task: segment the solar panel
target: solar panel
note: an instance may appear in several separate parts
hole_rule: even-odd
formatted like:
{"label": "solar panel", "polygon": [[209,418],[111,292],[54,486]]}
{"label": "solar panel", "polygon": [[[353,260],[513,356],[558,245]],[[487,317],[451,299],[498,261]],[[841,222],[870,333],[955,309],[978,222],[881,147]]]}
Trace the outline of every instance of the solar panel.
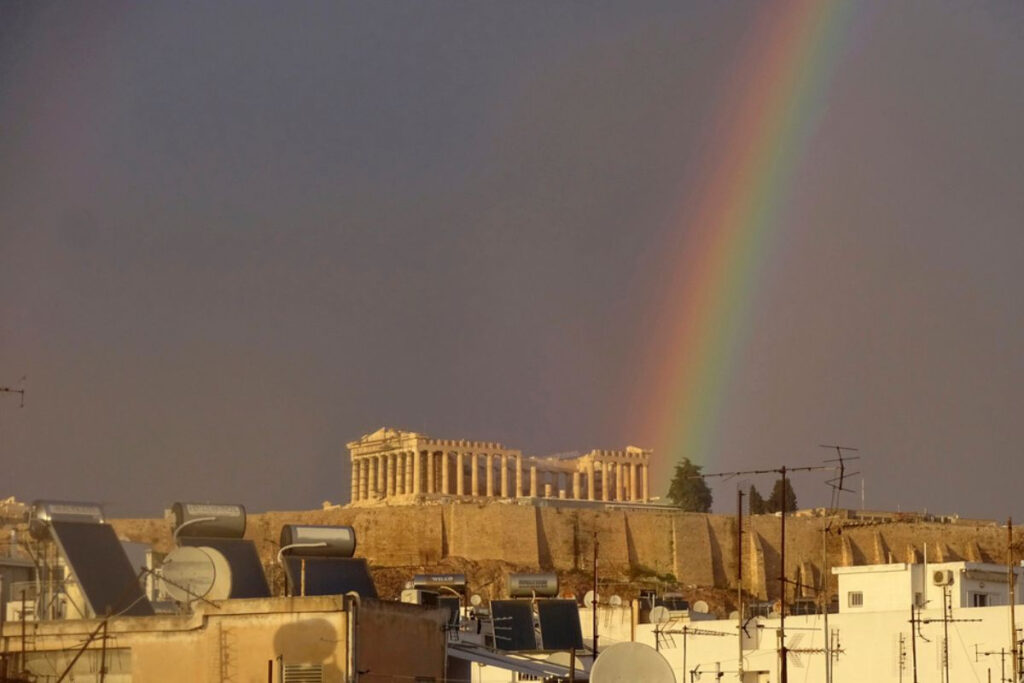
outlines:
{"label": "solar panel", "polygon": [[353,591],[362,597],[377,598],[377,592],[365,558],[300,557],[285,555],[283,560],[289,585],[289,592],[294,595],[300,594],[302,585],[303,559],[305,563],[305,587],[304,594],[308,596],[321,595],[338,595]]}
{"label": "solar panel", "polygon": [[229,599],[270,597],[270,592],[255,545],[252,541],[243,539],[201,538],[178,538],[179,544],[183,546],[210,547],[220,552],[228,562],[231,570],[232,582]]}
{"label": "solar panel", "polygon": [[575,600],[552,599],[537,601],[537,605],[541,634],[542,647],[546,650],[558,650],[583,649],[582,633],[578,608]]}
{"label": "solar panel", "polygon": [[534,628],[532,607],[529,601],[519,600],[502,600],[491,602],[491,615],[493,624],[495,645],[497,649],[509,651],[537,650],[536,634]]}
{"label": "solar panel", "polygon": [[93,613],[98,616],[115,615],[148,616],[155,614],[139,583],[138,577],[112,527],[106,524],[51,521],[51,532],[77,581]]}

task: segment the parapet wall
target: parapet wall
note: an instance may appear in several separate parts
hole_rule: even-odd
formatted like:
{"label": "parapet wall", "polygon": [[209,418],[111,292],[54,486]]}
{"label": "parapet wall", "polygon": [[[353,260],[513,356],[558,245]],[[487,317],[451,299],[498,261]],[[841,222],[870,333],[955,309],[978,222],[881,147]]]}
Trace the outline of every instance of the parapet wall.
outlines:
{"label": "parapet wall", "polygon": [[[735,589],[737,569],[737,520],[734,516],[678,512],[661,508],[620,508],[599,506],[539,505],[511,502],[473,502],[276,512],[250,515],[246,536],[256,541],[264,558],[273,558],[281,526],[288,523],[353,525],[357,536],[357,553],[378,567],[429,566],[450,558],[465,558],[476,562],[499,561],[528,568],[566,572],[591,569],[595,534],[598,541],[602,571],[622,576],[671,575],[681,584]],[[995,562],[1006,560],[1006,528],[985,522],[955,523],[908,521],[863,521],[833,518],[826,533],[827,518],[787,516],[786,576],[802,584],[816,584],[822,575],[826,550],[829,567],[896,562],[965,560]],[[780,570],[780,517],[763,515],[743,518],[743,587],[763,599],[777,599]],[[122,536],[166,546],[170,539],[151,524],[138,525],[140,520],[113,520]]]}

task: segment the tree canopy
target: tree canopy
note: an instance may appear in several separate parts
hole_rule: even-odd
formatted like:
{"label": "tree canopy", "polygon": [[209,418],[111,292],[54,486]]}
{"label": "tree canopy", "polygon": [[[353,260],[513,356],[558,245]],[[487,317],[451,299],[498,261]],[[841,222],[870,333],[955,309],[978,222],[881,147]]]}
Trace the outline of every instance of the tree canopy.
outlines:
{"label": "tree canopy", "polygon": [[766,502],[766,511],[772,513],[778,512],[782,511],[783,497],[785,494],[785,508],[786,512],[792,512],[797,509],[797,499],[790,479],[785,479],[785,493],[783,494],[783,490],[782,479],[776,480],[771,494]]}
{"label": "tree canopy", "polygon": [[768,512],[765,501],[761,494],[754,485],[751,485],[748,495],[749,506],[748,509],[750,515],[764,514]]}
{"label": "tree canopy", "polygon": [[694,464],[687,458],[683,458],[675,467],[675,473],[671,482],[668,497],[674,504],[685,511],[700,512],[707,512],[711,509],[713,497],[711,492],[705,481],[700,477],[702,466]]}

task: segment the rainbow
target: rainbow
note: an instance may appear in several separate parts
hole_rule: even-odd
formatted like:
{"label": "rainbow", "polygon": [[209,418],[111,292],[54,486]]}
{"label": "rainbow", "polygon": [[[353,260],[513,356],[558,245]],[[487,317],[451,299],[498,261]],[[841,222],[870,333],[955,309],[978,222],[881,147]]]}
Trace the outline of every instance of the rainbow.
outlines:
{"label": "rainbow", "polygon": [[793,191],[793,182],[824,106],[827,86],[852,19],[853,2],[826,0],[798,0],[765,4],[744,43],[750,47],[742,54],[712,122],[707,157],[700,166],[706,179],[691,185],[673,220],[675,245],[665,251],[667,278],[653,318],[657,321],[648,337],[637,405],[646,406],[639,431],[655,449],[658,474],[663,475],[684,456],[708,469],[713,463],[722,412],[731,382],[730,375],[742,352],[760,273],[782,222],[782,209]]}

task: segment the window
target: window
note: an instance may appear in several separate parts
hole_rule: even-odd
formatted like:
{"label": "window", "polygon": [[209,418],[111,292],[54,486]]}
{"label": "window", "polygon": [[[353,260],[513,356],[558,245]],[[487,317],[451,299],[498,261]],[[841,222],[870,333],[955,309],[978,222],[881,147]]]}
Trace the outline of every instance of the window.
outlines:
{"label": "window", "polygon": [[972,607],[984,607],[989,606],[989,595],[985,593],[972,593],[971,595]]}
{"label": "window", "polygon": [[863,606],[863,593],[860,591],[853,592],[848,592],[848,607],[859,607]]}

